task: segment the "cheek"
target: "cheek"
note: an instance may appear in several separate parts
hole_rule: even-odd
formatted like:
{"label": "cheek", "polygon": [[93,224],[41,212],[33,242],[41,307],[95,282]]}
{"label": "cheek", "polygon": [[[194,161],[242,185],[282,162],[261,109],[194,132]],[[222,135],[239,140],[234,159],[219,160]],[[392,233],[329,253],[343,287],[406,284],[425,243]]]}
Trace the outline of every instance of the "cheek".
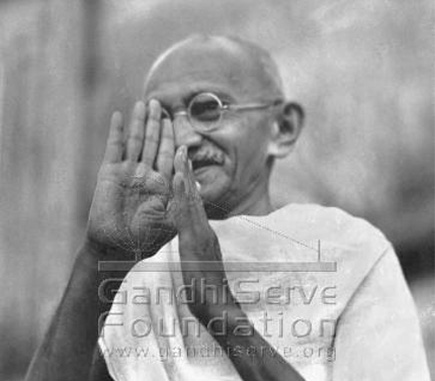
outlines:
{"label": "cheek", "polygon": [[239,143],[236,148],[237,150],[237,155],[240,167],[238,170],[249,171],[250,173],[262,171],[266,167],[267,157],[267,151],[269,139],[266,128],[266,125],[262,125],[255,127],[251,124],[243,129],[243,133],[238,138]]}
{"label": "cheek", "polygon": [[226,174],[232,178],[232,181],[237,182],[244,178],[248,175],[250,177],[255,173],[261,171],[266,167],[268,143],[270,138],[267,132],[267,125],[265,121],[260,122],[246,117],[245,121],[234,121],[210,136],[210,140],[220,148],[226,154],[226,162],[224,170]]}

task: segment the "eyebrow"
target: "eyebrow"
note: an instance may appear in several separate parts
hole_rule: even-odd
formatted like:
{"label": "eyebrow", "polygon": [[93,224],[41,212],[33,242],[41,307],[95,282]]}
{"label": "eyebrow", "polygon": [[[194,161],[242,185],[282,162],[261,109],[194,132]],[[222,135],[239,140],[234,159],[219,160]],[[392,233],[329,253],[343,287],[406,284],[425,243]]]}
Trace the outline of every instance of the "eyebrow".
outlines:
{"label": "eyebrow", "polygon": [[228,92],[229,91],[217,86],[209,86],[211,85],[206,86],[198,85],[198,87],[193,89],[183,97],[183,102],[184,100],[185,105],[188,105],[191,100],[196,96],[199,94],[204,93],[212,93],[219,97],[222,101],[227,101],[234,102],[236,101],[235,97]]}

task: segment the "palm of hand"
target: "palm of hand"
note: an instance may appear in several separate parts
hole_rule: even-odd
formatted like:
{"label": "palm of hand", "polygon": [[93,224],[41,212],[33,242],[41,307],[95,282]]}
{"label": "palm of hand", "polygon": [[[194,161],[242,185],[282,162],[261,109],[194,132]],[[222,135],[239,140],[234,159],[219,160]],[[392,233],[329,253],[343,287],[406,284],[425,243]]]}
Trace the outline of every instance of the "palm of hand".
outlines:
{"label": "palm of hand", "polygon": [[[157,161],[161,170],[157,171],[152,168],[152,163],[156,160],[150,157],[157,155],[156,147],[149,146],[145,155],[146,136],[144,140],[144,109],[136,107],[133,116],[132,124],[126,147],[122,144],[122,124],[120,118],[112,117],[112,123],[105,160],[99,172],[97,185],[91,209],[88,228],[88,238],[100,248],[115,254],[111,257],[131,260],[133,253],[138,259],[152,255],[165,243],[175,235],[175,230],[168,216],[167,208],[170,196],[170,189],[169,182],[172,172],[173,150],[173,137],[170,132],[170,126],[166,126],[166,141],[159,144],[166,150],[164,157]],[[159,129],[152,125],[153,119],[148,121],[149,135]],[[150,135],[149,141],[154,142],[157,140]],[[172,152],[172,156],[167,152]]]}

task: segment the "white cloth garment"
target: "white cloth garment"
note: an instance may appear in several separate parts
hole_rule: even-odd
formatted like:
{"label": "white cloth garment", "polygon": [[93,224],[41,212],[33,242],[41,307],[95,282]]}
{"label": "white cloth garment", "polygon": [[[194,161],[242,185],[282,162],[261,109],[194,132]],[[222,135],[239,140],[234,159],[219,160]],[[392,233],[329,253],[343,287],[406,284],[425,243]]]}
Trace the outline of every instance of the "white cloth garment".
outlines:
{"label": "white cloth garment", "polygon": [[[219,239],[230,287],[255,328],[269,343],[275,352],[264,349],[260,356],[282,355],[307,381],[339,380],[402,381],[429,381],[429,374],[415,307],[392,246],[379,231],[362,219],[353,217],[338,209],[311,205],[291,204],[266,216],[238,216],[222,221],[210,221]],[[153,257],[138,263],[124,280],[116,296],[99,340],[111,376],[118,381],[154,380],[189,381],[241,380],[231,361],[216,341],[192,315],[181,297],[184,287],[179,263],[178,242],[176,237]],[[261,348],[238,348],[253,356]]]}

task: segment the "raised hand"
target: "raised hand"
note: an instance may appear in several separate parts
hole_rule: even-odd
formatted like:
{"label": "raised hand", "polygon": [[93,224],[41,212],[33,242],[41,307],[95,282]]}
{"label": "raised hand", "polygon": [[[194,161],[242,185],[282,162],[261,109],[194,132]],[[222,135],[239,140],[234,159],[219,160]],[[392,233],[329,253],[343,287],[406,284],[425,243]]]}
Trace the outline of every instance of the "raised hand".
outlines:
{"label": "raised hand", "polygon": [[[180,147],[177,151],[174,162],[175,172],[173,183],[174,196],[170,209],[173,214],[178,234],[180,259],[183,276],[183,280],[186,285],[194,285],[193,289],[189,287],[187,298],[189,302],[188,306],[191,312],[206,328],[228,355],[241,379],[250,381],[281,380],[303,381],[303,379],[289,363],[273,349],[270,344],[257,332],[232,293],[228,286],[219,243],[216,235],[209,224],[198,192],[196,188],[191,168],[188,161],[185,147]],[[215,334],[211,325],[212,320],[217,317],[226,319],[225,331]],[[217,293],[207,292],[207,288],[202,286],[201,281],[208,286],[213,286]],[[255,348],[251,355],[244,348]],[[263,353],[275,353],[275,356],[264,356]],[[243,327],[244,334],[239,330]]]}
{"label": "raised hand", "polygon": [[158,101],[150,100],[147,114],[145,104],[141,101],[137,102],[132,113],[127,139],[124,138],[124,125],[122,115],[118,112],[113,113],[104,160],[99,172],[97,184],[91,208],[87,232],[87,239],[105,259],[120,259],[131,260],[134,256],[138,259],[153,255],[160,247],[174,236],[175,231],[168,217],[167,208],[171,190],[170,186],[173,169],[174,151],[174,137],[172,125],[169,119],[161,119],[161,107]]}

